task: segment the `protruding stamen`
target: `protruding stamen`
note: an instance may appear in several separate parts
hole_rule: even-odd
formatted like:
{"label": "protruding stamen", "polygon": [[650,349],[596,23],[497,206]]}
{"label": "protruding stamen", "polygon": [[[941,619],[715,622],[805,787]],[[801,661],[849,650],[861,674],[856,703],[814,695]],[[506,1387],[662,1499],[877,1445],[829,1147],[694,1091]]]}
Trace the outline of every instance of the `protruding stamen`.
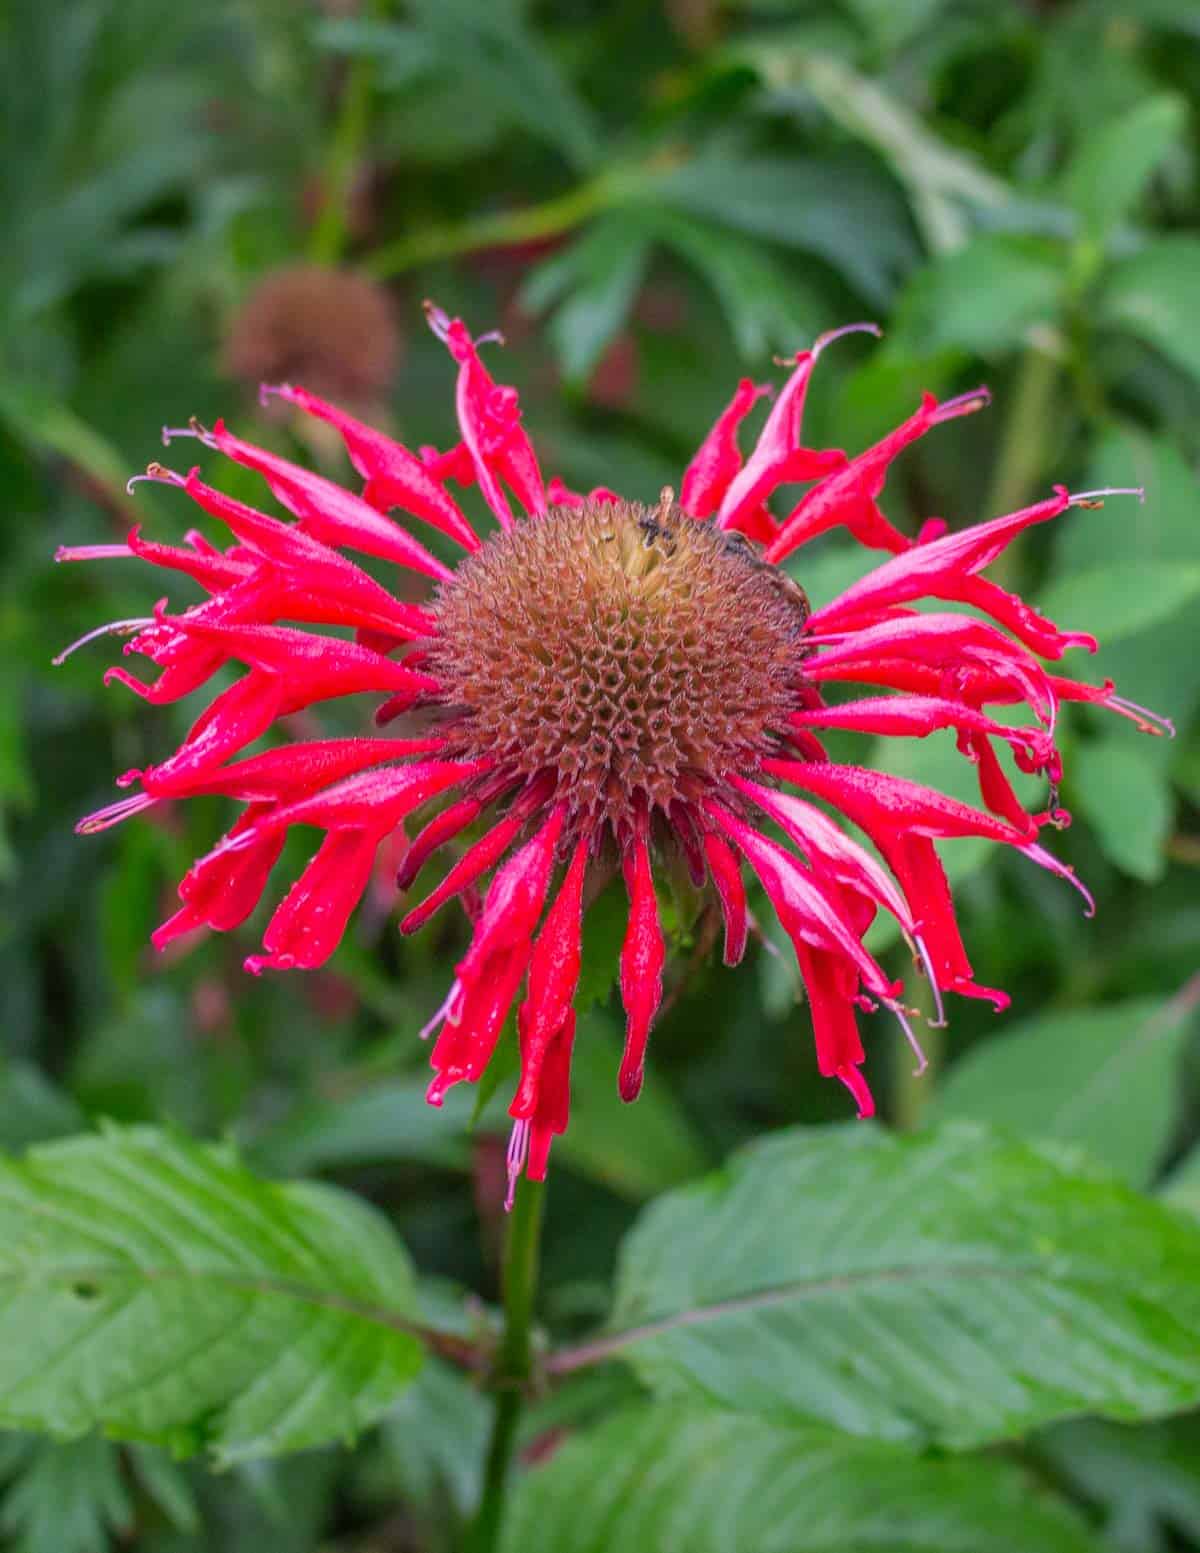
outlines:
{"label": "protruding stamen", "polygon": [[992,398],[990,390],[986,385],[980,385],[974,389],[941,402],[934,413],[934,420],[937,424],[972,413],[989,406]]}
{"label": "protruding stamen", "polygon": [[[144,473],[132,476],[126,483],[127,493],[131,494],[135,485],[142,482],[166,483],[182,488],[186,483],[182,476],[158,462],[151,462]],[[164,428],[164,442],[168,429]],[[178,432],[179,436],[187,433]]]}
{"label": "protruding stamen", "polygon": [[61,546],[56,549],[54,556],[55,562],[64,562],[87,561],[110,558],[132,558],[134,553],[127,544],[97,544],[82,546]]}
{"label": "protruding stamen", "polygon": [[445,343],[450,330],[451,320],[448,314],[430,299],[425,299],[422,304],[428,326],[440,342]]}
{"label": "protruding stamen", "polygon": [[506,1157],[507,1173],[507,1189],[504,1206],[506,1212],[511,1212],[514,1205],[517,1182],[526,1165],[531,1127],[528,1120],[523,1119],[515,1121],[510,1136]]}
{"label": "protruding stamen", "polygon": [[886,999],[883,1004],[895,1015],[902,1027],[905,1037],[917,1060],[917,1066],[913,1071],[913,1077],[920,1077],[928,1066],[928,1060],[914,1032],[907,1016],[907,1012],[899,1002],[891,999]]}
{"label": "protruding stamen", "polygon": [[1068,504],[1072,506],[1101,506],[1105,498],[1111,496],[1136,496],[1140,504],[1145,502],[1145,487],[1117,488],[1111,487],[1070,494]]}
{"label": "protruding stamen", "polygon": [[1108,698],[1107,704],[1132,718],[1142,731],[1159,736],[1165,735],[1173,740],[1176,736],[1176,729],[1172,720],[1140,705],[1124,697],[1113,695]]}
{"label": "protruding stamen", "polygon": [[196,416],[190,418],[188,426],[183,428],[164,425],[161,432],[163,445],[168,447],[174,438],[181,437],[189,437],[202,441],[206,446],[215,448],[217,444],[208,429],[204,427]]}
{"label": "protruding stamen", "polygon": [[934,1001],[936,1017],[928,1022],[931,1028],[945,1028],[948,1023],[941,991],[931,957],[922,936],[915,932],[912,936],[915,949],[931,989]]}
{"label": "protruding stamen", "polygon": [[258,396],[260,407],[268,408],[270,400],[275,397],[290,391],[292,387],[291,383],[269,384],[264,382],[259,384]]}
{"label": "protruding stamen", "polygon": [[419,1031],[419,1038],[425,1042],[445,1022],[455,1024],[463,996],[461,983],[456,979],[453,983],[446,997],[430,1019]]}
{"label": "protruding stamen", "polygon": [[78,821],[74,828],[77,835],[89,835],[101,832],[138,813],[142,812],[155,804],[159,800],[151,795],[143,792],[115,803],[91,814]]}
{"label": "protruding stamen", "polygon": [[130,635],[155,624],[153,617],[135,617],[129,619],[107,623],[91,630],[70,644],[51,660],[54,666],[60,666],[77,650],[97,638],[108,635]]}
{"label": "protruding stamen", "polygon": [[864,321],[849,324],[824,333],[817,337],[811,348],[814,357],[818,357],[826,347],[842,337],[857,333],[865,333],[881,339],[883,331],[879,325],[870,321]]}
{"label": "protruding stamen", "polygon": [[1095,900],[1088,888],[1079,878],[1074,869],[1064,863],[1047,850],[1035,843],[1029,843],[1018,848],[1024,855],[1064,880],[1077,890],[1085,901],[1085,915],[1089,918],[1095,917],[1096,907]]}

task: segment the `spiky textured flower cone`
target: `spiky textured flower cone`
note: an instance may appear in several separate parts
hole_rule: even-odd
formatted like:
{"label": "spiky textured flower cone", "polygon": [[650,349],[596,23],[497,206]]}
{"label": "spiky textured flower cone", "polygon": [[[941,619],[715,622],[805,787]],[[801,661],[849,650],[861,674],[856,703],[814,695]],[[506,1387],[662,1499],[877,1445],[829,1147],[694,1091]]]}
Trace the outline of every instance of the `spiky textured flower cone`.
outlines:
{"label": "spiky textured flower cone", "polygon": [[[1108,493],[1055,493],[1028,509],[954,533],[931,521],[913,541],[894,528],[876,505],[891,461],[908,443],[988,402],[984,390],[939,403],[929,396],[903,426],[856,458],[802,446],[801,413],[813,366],[836,333],[800,353],[744,463],[737,433],[764,390],[743,380],[673,491],[643,503],[601,489],[584,496],[543,478],[512,389],[495,384],[464,324],[428,306],[429,323],[457,363],[458,442],[417,456],[297,386],[263,389],[337,429],[364,487],[359,495],[216,427],[181,433],[257,472],[294,522],[263,515],[201,480],[152,464],[147,478],[175,486],[234,535],[225,549],[192,530],[181,547],[130,534],[127,544],[60,551],[60,560],[127,554],[189,575],[210,595],[201,605],[107,627],[159,670],[150,684],[121,667],[106,673],[155,705],[190,695],[231,662],[245,672],[211,702],[174,755],[117,783],[138,790],[79,824],[93,832],[165,800],[217,793],[244,805],[228,833],[181,881],[179,910],[153,934],[158,948],[195,929],[233,930],[256,908],[293,827],[324,833],[311,860],[276,907],[248,970],[320,966],[334,952],[388,838],[407,840],[398,884],[407,891],[434,853],[455,851],[439,884],[399,924],[409,933],[455,897],[468,907],[474,936],[435,1017],[430,1102],[482,1075],[515,1002],[522,1065],[511,1109],[510,1175],[544,1176],[552,1137],[566,1129],[583,911],[591,893],[619,871],[630,903],[618,974],[628,1021],[619,1092],[637,1096],[666,960],[654,873],[674,853],[724,914],[726,964],[741,960],[750,927],[744,869],[756,877],[792,943],[810,1003],[819,1069],[848,1086],[863,1116],[872,1113],[856,1010],[890,1009],[920,1053],[894,983],[862,943],[877,910],[895,917],[942,1015],[944,993],[1008,1001],[974,980],[935,843],[944,837],[987,836],[1082,886],[1039,842],[1061,770],[1053,736],[1060,701],[1089,700],[1156,732],[1158,722],[1114,693],[1051,674],[1042,664],[1094,639],[1059,628],[981,573],[1020,531]],[[820,740],[826,728],[905,738],[945,727],[978,771],[982,808],[864,766],[831,762]],[[809,539],[838,525],[889,558],[835,600],[810,602],[779,565]],[[351,693],[377,696],[376,725],[409,724],[407,735],[327,739],[243,752],[287,715]],[[430,581],[427,603],[393,595],[346,552],[397,565]],[[1044,774],[1051,794],[1045,813],[1027,814],[1003,769],[1004,746],[1021,771]],[[394,510],[433,527],[464,552],[451,569],[389,514]],[[498,526],[481,539],[450,490],[476,483]],[[791,513],[777,518],[766,505],[783,483],[813,482]],[[1027,705],[1031,721],[1019,727],[988,715],[990,706]],[[827,705],[824,687],[844,681],[867,690]],[[441,803],[410,840],[402,827],[437,799]],[[845,831],[844,820],[865,832],[887,865]],[[922,597],[973,611],[911,609]]]}

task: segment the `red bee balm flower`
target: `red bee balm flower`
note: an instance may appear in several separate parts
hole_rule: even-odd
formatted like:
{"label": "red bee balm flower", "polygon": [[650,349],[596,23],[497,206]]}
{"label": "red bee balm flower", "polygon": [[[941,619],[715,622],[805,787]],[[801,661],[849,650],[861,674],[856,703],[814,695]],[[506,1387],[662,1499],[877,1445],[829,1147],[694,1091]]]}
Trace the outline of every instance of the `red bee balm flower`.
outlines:
{"label": "red bee balm flower", "polygon": [[[496,385],[463,323],[428,305],[429,324],[457,362],[458,443],[416,455],[296,386],[263,389],[336,428],[364,485],[361,496],[236,437],[222,423],[178,432],[258,472],[293,523],[264,515],[189,474],[152,464],[145,478],[176,486],[234,535],[224,550],[192,530],[181,547],[144,539],[59,552],[60,560],[127,554],[191,576],[210,596],[190,609],[107,626],[159,671],[149,685],[121,667],[106,674],[157,705],[195,692],[230,662],[246,671],[214,699],[167,761],[118,779],[137,792],[80,822],[94,832],[167,799],[218,793],[245,805],[229,832],[180,883],[181,908],[152,935],[158,948],[198,928],[232,930],[256,908],[291,827],[312,827],[325,837],[273,914],[249,970],[319,967],[332,955],[370,878],[378,849],[421,808],[444,799],[403,853],[398,884],[409,890],[429,857],[485,824],[400,927],[410,933],[456,896],[473,919],[473,939],[433,1020],[431,1103],[483,1073],[516,999],[521,1059],[508,1170],[543,1178],[552,1137],[566,1129],[582,919],[590,894],[620,869],[630,903],[618,974],[628,1022],[619,1093],[637,1097],[666,958],[653,868],[674,851],[724,914],[726,964],[740,961],[751,923],[743,867],[757,878],[792,943],[811,1006],[819,1069],[846,1084],[864,1117],[873,1111],[855,1009],[890,1009],[920,1054],[894,983],[862,943],[877,909],[893,915],[932,987],[939,1020],[944,992],[1008,1002],[973,978],[936,848],[938,839],[979,834],[1015,848],[1084,889],[1038,842],[1041,827],[1062,812],[1026,813],[997,754],[1006,745],[1020,770],[1060,777],[1053,732],[1060,701],[1089,700],[1156,732],[1167,726],[1113,692],[1053,675],[1042,664],[1094,639],[1059,628],[981,573],[1022,530],[1110,493],[1056,493],[1025,510],[953,534],[931,521],[914,542],[891,525],[876,504],[892,459],[927,430],[986,405],[985,389],[939,403],[932,396],[893,434],[855,458],[802,446],[801,415],[811,372],[833,333],[798,354],[747,461],[739,453],[738,428],[764,390],[743,380],[682,477],[680,502],[669,489],[650,507],[601,489],[584,496],[543,478],[512,388]],[[982,808],[825,754],[824,729],[916,737],[945,727],[978,770]],[[889,559],[816,612],[780,564],[811,537],[840,525]],[[350,693],[376,693],[378,726],[415,713],[408,737],[331,738],[242,753],[284,716]],[[345,552],[393,563],[432,581],[426,604],[393,595]],[[452,570],[388,514],[395,509],[432,526],[465,553]],[[481,539],[450,492],[477,483],[498,527]],[[814,482],[782,522],[766,505],[782,484]],[[826,704],[824,687],[846,680],[868,687],[863,697]],[[987,707],[1027,704],[1029,725],[995,721]],[[843,819],[865,832],[884,861],[844,832]],[[917,613],[921,597],[948,607]]]}

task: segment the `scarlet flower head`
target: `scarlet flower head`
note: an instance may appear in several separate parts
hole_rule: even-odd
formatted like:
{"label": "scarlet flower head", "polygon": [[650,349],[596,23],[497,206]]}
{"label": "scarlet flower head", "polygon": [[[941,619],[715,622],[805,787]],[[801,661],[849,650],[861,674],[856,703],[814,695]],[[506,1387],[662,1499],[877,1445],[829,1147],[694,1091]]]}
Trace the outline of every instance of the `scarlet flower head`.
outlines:
{"label": "scarlet flower head", "polygon": [[[877,506],[890,464],[909,442],[988,403],[987,390],[923,404],[892,434],[856,457],[803,445],[801,419],[812,370],[839,330],[797,354],[748,458],[738,434],[763,389],[744,379],[673,490],[647,505],[602,488],[583,495],[543,476],[513,389],[495,382],[466,326],[427,303],[428,322],[457,367],[458,442],[415,454],[299,386],[262,390],[336,429],[363,484],[360,495],[235,436],[221,423],[176,432],[257,472],[292,521],[266,516],[189,474],[153,464],[144,477],[176,487],[233,536],[223,548],[195,530],[179,546],[146,539],[60,551],[59,560],[132,556],[201,584],[204,602],[105,627],[157,671],[149,682],[120,666],[107,674],[155,705],[198,692],[227,664],[241,667],[166,761],[117,779],[134,792],[79,823],[97,832],[163,801],[214,793],[243,805],[226,836],[191,868],[179,887],[180,907],[152,936],[158,948],[198,929],[233,930],[259,905],[291,829],[315,830],[323,839],[272,914],[249,971],[320,967],[334,952],[386,844],[408,892],[431,857],[451,853],[439,883],[400,920],[409,933],[455,898],[467,908],[473,935],[444,1002],[432,1019],[430,1103],[483,1074],[515,1004],[521,1066],[511,1105],[510,1176],[544,1177],[552,1138],[566,1129],[582,925],[588,903],[609,878],[623,878],[630,909],[617,972],[628,1025],[618,1084],[625,1101],[639,1094],[649,1034],[662,1000],[666,950],[655,876],[674,853],[723,916],[725,964],[741,960],[752,925],[746,874],[758,882],[792,945],[810,1003],[819,1070],[846,1085],[863,1117],[872,1114],[858,1012],[890,1010],[921,1057],[902,992],[863,944],[877,911],[895,918],[943,1018],[944,994],[1008,1001],[974,979],[936,845],[947,837],[986,836],[1087,890],[1038,840],[1046,822],[1062,823],[1055,728],[1062,701],[1090,701],[1157,733],[1170,726],[1103,686],[1066,680],[1044,666],[1095,638],[1060,628],[982,573],[1021,531],[1115,493],[1055,493],[1022,511],[952,533],[931,521],[911,540]],[[980,807],[871,768],[831,761],[821,740],[830,728],[892,739],[949,729],[979,775]],[[839,526],[886,558],[873,572],[815,610],[781,563],[815,535]],[[246,754],[283,717],[348,694],[374,697],[376,735],[286,743]],[[426,602],[394,594],[352,558],[358,553],[426,579]],[[1026,812],[1005,769],[1006,750],[1021,771],[1045,775],[1051,797],[1043,813]],[[496,523],[484,535],[467,519],[452,488],[476,484]],[[450,567],[392,514],[432,527],[463,553]],[[771,511],[781,485],[812,482],[790,513]],[[1026,706],[1026,722],[998,721],[991,708]],[[827,685],[858,684],[856,698],[826,701]],[[409,819],[434,806],[411,837]]]}

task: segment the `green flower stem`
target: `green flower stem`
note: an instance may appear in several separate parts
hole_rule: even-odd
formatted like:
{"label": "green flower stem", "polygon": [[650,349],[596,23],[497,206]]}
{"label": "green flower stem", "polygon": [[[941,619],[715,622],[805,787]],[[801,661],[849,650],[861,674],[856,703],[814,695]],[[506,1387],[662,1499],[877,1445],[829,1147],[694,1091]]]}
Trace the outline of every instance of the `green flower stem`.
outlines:
{"label": "green flower stem", "polygon": [[[1020,365],[988,495],[984,514],[989,517],[1015,512],[1027,501],[1042,476],[1048,457],[1048,431],[1053,422],[1054,395],[1059,376],[1059,360],[1045,351],[1031,345]],[[1002,585],[1012,585],[1019,547],[1013,544],[993,563],[989,576]]]}
{"label": "green flower stem", "polygon": [[571,231],[595,214],[620,202],[640,183],[636,174],[608,172],[552,200],[511,211],[500,212],[456,223],[429,226],[378,249],[365,262],[364,269],[377,279],[388,279],[425,263],[493,247],[504,247],[552,237]]}
{"label": "green flower stem", "polygon": [[934,1001],[927,979],[914,975],[905,988],[920,1016],[914,1027],[926,1059],[926,1068],[920,1073],[915,1072],[908,1046],[902,1041],[895,1041],[895,1060],[899,1063],[893,1091],[893,1122],[900,1131],[914,1130],[919,1124],[923,1113],[933,1096],[945,1049],[945,1030],[929,1022],[933,1012]]}
{"label": "green flower stem", "polygon": [[498,1544],[519,1418],[532,1368],[532,1322],[538,1282],[541,1228],[544,1210],[544,1183],[519,1179],[514,1205],[508,1221],[502,1269],[504,1328],[492,1370],[491,1383],[496,1395],[481,1502],[466,1545],[470,1553],[492,1553]]}
{"label": "green flower stem", "polygon": [[[336,265],[342,257],[347,241],[353,183],[368,135],[371,95],[374,83],[375,63],[366,56],[354,59],[347,73],[338,119],[332,135],[322,174],[322,206],[309,238],[308,255],[313,263],[329,266]],[[384,6],[377,0],[369,12],[377,20],[384,16]]]}

